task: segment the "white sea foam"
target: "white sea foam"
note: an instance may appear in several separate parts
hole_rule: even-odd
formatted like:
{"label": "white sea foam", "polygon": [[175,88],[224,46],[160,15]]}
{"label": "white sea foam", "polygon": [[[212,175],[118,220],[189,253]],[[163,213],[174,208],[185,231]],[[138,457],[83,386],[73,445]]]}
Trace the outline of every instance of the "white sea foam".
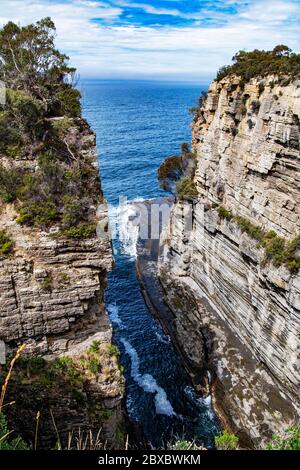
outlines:
{"label": "white sea foam", "polygon": [[170,343],[170,337],[155,329],[155,335],[159,341],[163,343],[168,344]]}
{"label": "white sea foam", "polygon": [[141,212],[143,212],[143,217],[145,217],[144,213],[146,213],[146,207],[142,206],[143,200],[141,199],[136,199],[131,201],[123,200],[121,198],[119,206],[110,208],[110,224],[113,238],[117,235],[120,242],[121,251],[125,254],[135,259],[137,255],[137,244],[139,235],[141,216]]}
{"label": "white sea foam", "polygon": [[188,398],[197,406],[202,408],[204,406],[206,410],[206,412],[210,419],[214,419],[214,413],[212,407],[212,399],[211,395],[209,395],[205,397],[199,397],[191,386],[186,386],[184,390],[185,393]]}
{"label": "white sea foam", "polygon": [[131,360],[131,374],[133,378],[144,391],[155,394],[155,399],[156,413],[165,415],[170,416],[175,415],[173,408],[167,397],[165,390],[159,386],[154,378],[151,374],[141,374],[140,369],[140,363],[138,355],[136,350],[132,346],[125,338],[121,338],[121,341],[125,347],[126,353],[130,356]]}
{"label": "white sea foam", "polygon": [[117,305],[115,304],[108,304],[107,307],[110,319],[112,322],[112,323],[116,325],[121,329],[125,328],[125,326],[119,316],[119,310]]}

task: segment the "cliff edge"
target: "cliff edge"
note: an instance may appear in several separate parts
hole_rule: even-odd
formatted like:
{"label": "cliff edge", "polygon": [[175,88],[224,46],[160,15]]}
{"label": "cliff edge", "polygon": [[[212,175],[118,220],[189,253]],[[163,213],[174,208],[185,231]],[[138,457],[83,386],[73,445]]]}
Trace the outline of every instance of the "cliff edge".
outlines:
{"label": "cliff edge", "polygon": [[177,340],[191,361],[213,372],[212,386],[216,409],[225,423],[238,433],[245,446],[261,447],[271,435],[293,424],[300,416],[299,384],[300,280],[299,272],[300,250],[299,238],[300,168],[299,138],[300,134],[300,83],[298,79],[280,79],[276,76],[253,77],[246,81],[232,74],[225,75],[210,86],[207,96],[195,113],[192,142],[196,161],[196,169],[193,182],[197,190],[197,196],[178,199],[172,211],[170,222],[162,237],[159,273],[167,301],[173,311],[177,328]]}
{"label": "cliff edge", "polygon": [[10,426],[33,447],[35,419],[39,417],[38,447],[50,449],[57,445],[75,447],[79,441],[88,443],[89,448],[116,447],[122,445],[122,414],[121,405],[124,383],[118,360],[118,350],[111,344],[112,330],[104,302],[107,272],[112,268],[112,250],[108,232],[108,209],[101,190],[98,168],[95,134],[81,115],[80,92],[73,86],[75,70],[67,66],[67,57],[58,52],[54,46],[55,26],[48,17],[32,25],[22,27],[10,22],[0,31],[0,77],[5,85],[5,100],[0,106],[0,336],[6,350],[6,364],[1,367],[1,384],[6,376],[10,359],[21,344],[26,346],[11,375],[6,400],[17,402],[4,410]]}

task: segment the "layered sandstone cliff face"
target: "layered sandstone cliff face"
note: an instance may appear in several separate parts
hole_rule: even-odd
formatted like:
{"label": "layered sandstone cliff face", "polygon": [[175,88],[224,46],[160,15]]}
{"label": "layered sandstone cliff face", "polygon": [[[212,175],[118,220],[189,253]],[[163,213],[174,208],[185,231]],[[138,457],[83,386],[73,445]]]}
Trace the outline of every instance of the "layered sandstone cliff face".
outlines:
{"label": "layered sandstone cliff face", "polygon": [[[40,439],[42,447],[52,447],[57,439],[49,409],[53,411],[56,423],[65,445],[68,433],[78,430],[91,430],[96,434],[101,428],[103,440],[108,440],[108,445],[115,446],[118,429],[122,422],[121,402],[123,393],[123,379],[117,363],[115,351],[111,351],[112,330],[104,303],[104,294],[107,273],[112,267],[112,253],[110,240],[105,230],[108,220],[106,204],[94,205],[89,206],[90,218],[100,227],[101,237],[95,234],[83,239],[73,239],[58,235],[59,227],[53,223],[49,229],[17,224],[17,212],[14,204],[5,204],[0,210],[0,228],[10,235],[14,251],[0,258],[0,339],[5,342],[7,355],[14,352],[18,345],[26,343],[25,357],[42,356],[51,361],[61,356],[70,356],[76,360],[96,342],[103,353],[101,357],[102,364],[98,374],[85,373],[82,366],[82,379],[76,392],[76,384],[68,388],[68,379],[62,378],[58,383],[43,387],[39,380],[38,374],[34,373],[32,380],[24,379],[21,371],[16,371],[10,391],[12,399],[17,399],[17,405],[10,412],[13,428],[30,440],[36,411],[42,411]],[[77,153],[76,157],[86,164],[98,182],[98,173],[95,135],[84,120],[77,117],[69,128],[66,140],[69,146],[76,146]],[[38,167],[37,159],[31,158],[10,160],[3,156],[0,163],[6,167],[25,167],[33,171]],[[102,196],[99,182],[99,201]],[[36,393],[36,401],[32,403],[33,397]],[[90,191],[87,186],[87,198]]]}
{"label": "layered sandstone cliff face", "polygon": [[[163,235],[159,272],[168,303],[174,312],[178,341],[191,361],[210,368],[213,373],[213,385],[216,407],[223,419],[242,437],[245,444],[259,447],[275,432],[279,432],[299,418],[300,403],[299,392],[300,274],[284,265],[276,266],[271,261],[265,262],[265,251],[258,241],[244,231],[234,217],[239,216],[265,231],[273,230],[288,241],[299,235],[300,171],[299,135],[300,129],[300,83],[296,82],[283,86],[276,84],[274,77],[252,81],[242,87],[238,78],[230,77],[211,85],[207,99],[193,125],[193,149],[197,156],[197,167],[195,179],[199,199],[192,201],[178,201],[174,206],[169,226]],[[220,217],[220,207],[227,210],[231,217]],[[299,242],[293,255],[297,262],[299,255]]]}

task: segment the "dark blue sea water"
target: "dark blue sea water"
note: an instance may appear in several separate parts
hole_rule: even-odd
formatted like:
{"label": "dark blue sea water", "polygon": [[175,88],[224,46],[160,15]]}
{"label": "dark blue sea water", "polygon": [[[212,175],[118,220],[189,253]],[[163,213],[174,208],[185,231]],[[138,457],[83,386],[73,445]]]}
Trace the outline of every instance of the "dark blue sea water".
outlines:
{"label": "dark blue sea water", "polygon": [[[144,302],[136,275],[134,251],[130,234],[126,243],[118,238],[113,241],[116,266],[110,275],[106,296],[107,307],[114,327],[114,340],[120,348],[121,362],[125,368],[126,386],[126,402],[129,415],[141,425],[148,440],[156,447],[162,447],[176,436],[184,436],[196,439],[208,446],[212,445],[214,436],[218,429],[217,423],[211,407],[210,397],[203,399],[196,394],[175,350],[157,322],[152,317]],[[124,196],[131,200],[152,198],[165,194],[159,187],[156,176],[157,168],[166,156],[178,153],[181,142],[189,142],[191,137],[189,108],[193,106],[201,91],[198,86],[169,83],[85,81],[81,85],[84,115],[96,132],[103,190],[110,205],[110,215],[112,222],[119,213],[118,208],[119,197]]]}

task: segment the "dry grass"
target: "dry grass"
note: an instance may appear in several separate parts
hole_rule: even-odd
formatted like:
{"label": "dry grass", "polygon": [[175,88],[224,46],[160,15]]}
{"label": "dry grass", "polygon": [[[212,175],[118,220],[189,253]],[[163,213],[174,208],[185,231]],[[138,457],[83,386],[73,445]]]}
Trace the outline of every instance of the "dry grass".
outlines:
{"label": "dry grass", "polygon": [[14,365],[17,360],[20,356],[25,348],[26,348],[26,344],[22,344],[17,350],[15,355],[11,361],[10,364],[9,369],[3,384],[1,388],[0,405],[0,413],[1,413],[4,406],[4,401],[8,385],[13,371]]}
{"label": "dry grass", "polygon": [[83,431],[79,428],[75,436],[73,431],[69,433],[67,446],[67,450],[106,450],[106,444],[101,439],[101,429],[98,430],[98,432],[94,433],[90,430],[86,431]]}

